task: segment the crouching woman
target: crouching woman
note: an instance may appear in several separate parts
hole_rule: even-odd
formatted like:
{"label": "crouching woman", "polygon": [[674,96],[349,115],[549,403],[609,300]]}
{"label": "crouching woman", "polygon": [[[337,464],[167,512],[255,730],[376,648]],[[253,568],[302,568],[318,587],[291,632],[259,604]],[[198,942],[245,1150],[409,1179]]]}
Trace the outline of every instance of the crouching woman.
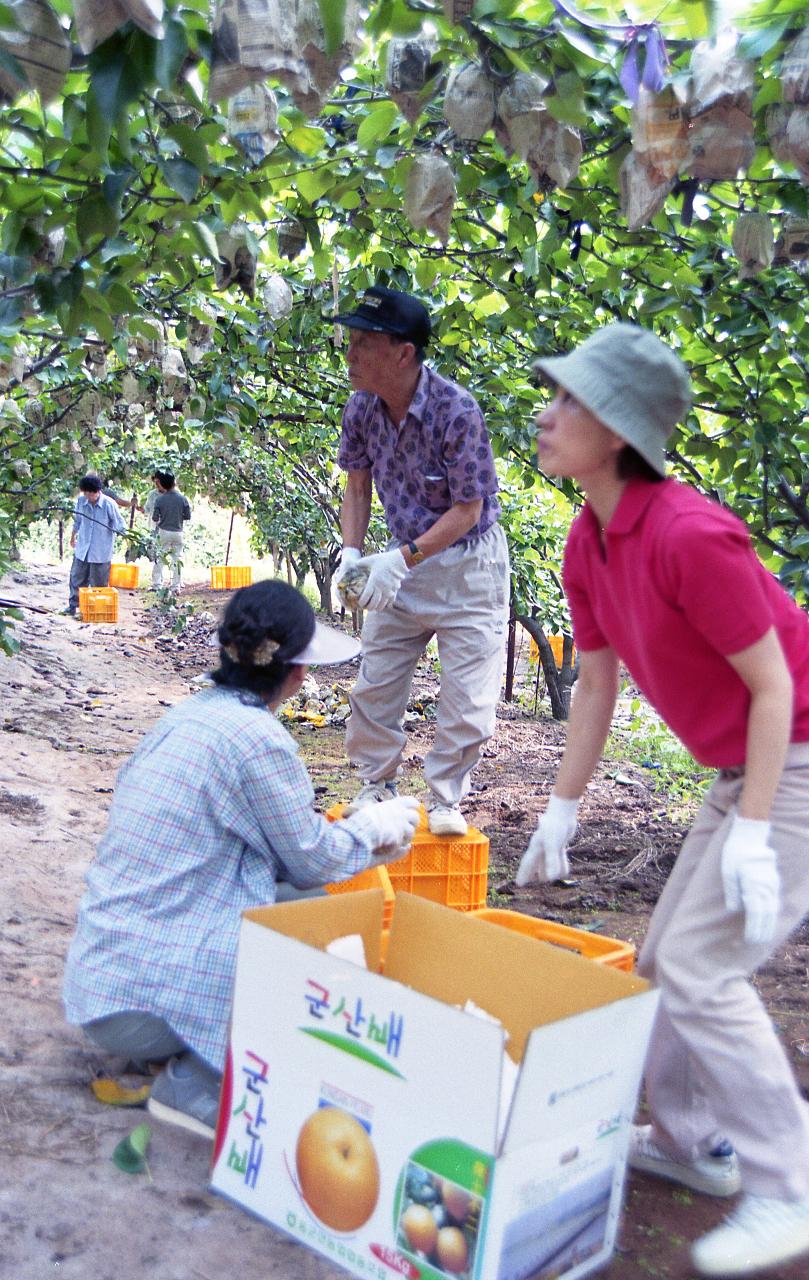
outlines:
{"label": "crouching woman", "polygon": [[168,1063],[153,1087],[149,1108],[158,1117],[212,1137],[223,1065],[241,912],[277,900],[281,884],[289,895],[351,877],[372,865],[402,857],[419,821],[416,798],[398,798],[364,809],[342,822],[330,823],[315,811],[313,786],[290,735],[272,712],[300,689],[310,664],[336,664],[356,656],[359,642],[317,622],[305,597],[282,581],[266,581],[239,590],[230,601],[219,629],[220,665],[213,675],[215,687],[190,697],[162,716],[118,775],[108,826],[90,869],[66,968],[64,998],[68,1021],[79,1026],[104,1050],[136,1061]]}

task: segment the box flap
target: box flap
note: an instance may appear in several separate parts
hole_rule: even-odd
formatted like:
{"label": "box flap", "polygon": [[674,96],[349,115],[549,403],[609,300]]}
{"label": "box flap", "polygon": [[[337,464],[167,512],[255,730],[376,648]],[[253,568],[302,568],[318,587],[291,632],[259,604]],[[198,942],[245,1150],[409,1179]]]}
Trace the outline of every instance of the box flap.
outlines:
{"label": "box flap", "polygon": [[374,972],[380,972],[380,945],[383,917],[384,895],[381,889],[370,889],[347,894],[304,899],[247,910],[242,917],[287,936],[295,938],[321,950],[337,938],[359,933],[363,938],[367,967]]}
{"label": "box flap", "polygon": [[649,989],[623,1001],[619,1009],[612,1002],[582,1012],[566,1020],[537,1027],[530,1036],[511,1109],[503,1149],[507,1152],[536,1141],[564,1140],[586,1116],[596,1117],[599,1139],[630,1118],[634,1111],[648,1044],[659,1000],[659,991]]}
{"label": "box flap", "polygon": [[642,979],[588,960],[562,949],[406,893],[397,893],[384,975],[450,1004],[462,1006],[468,998],[500,1020],[509,1033],[508,1050],[516,1060],[521,1061],[528,1036],[534,1028],[648,990],[648,983]]}

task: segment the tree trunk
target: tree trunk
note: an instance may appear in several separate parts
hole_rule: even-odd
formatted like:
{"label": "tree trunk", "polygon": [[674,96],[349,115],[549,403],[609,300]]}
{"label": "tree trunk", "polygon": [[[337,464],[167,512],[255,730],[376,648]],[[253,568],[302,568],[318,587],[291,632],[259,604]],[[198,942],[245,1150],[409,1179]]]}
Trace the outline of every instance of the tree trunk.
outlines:
{"label": "tree trunk", "polygon": [[563,645],[563,658],[561,670],[557,668],[553,653],[539,619],[519,615],[516,619],[536,642],[548,693],[553,718],[563,721],[568,717],[573,685],[578,675],[578,666],[572,661],[573,647],[572,637],[565,633]]}
{"label": "tree trunk", "polygon": [[508,626],[505,682],[504,701],[509,702],[513,701],[513,692],[516,646],[516,617],[510,616]]}
{"label": "tree trunk", "polygon": [[321,610],[332,620],[334,616],[332,600],[332,574],[329,559],[316,558],[313,562],[312,567],[319,593]]}

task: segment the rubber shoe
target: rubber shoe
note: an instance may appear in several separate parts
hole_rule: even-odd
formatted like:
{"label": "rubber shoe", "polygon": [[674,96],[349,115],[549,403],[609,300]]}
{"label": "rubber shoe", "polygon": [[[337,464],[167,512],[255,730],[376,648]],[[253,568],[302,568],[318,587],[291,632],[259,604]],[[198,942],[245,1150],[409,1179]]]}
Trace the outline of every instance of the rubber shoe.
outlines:
{"label": "rubber shoe", "polygon": [[178,1058],[172,1058],[155,1081],[147,1104],[149,1112],[158,1119],[185,1129],[212,1140],[215,1136],[219,1099],[219,1078],[212,1070],[208,1079],[199,1073],[186,1075],[178,1074]]}
{"label": "rubber shoe", "polygon": [[468,825],[457,805],[433,804],[428,810],[428,824],[430,833],[441,836],[462,836],[467,833]]}
{"label": "rubber shoe", "polygon": [[343,816],[347,817],[366,805],[374,803],[379,803],[389,800],[398,796],[398,790],[396,782],[392,781],[366,782],[354,798],[343,808]]}
{"label": "rubber shoe", "polygon": [[687,1161],[667,1154],[652,1139],[652,1126],[633,1126],[631,1133],[628,1160],[631,1169],[678,1183],[698,1192],[719,1197],[729,1197],[740,1191],[741,1181],[736,1154],[725,1142],[713,1153]]}
{"label": "rubber shoe", "polygon": [[745,1276],[785,1263],[809,1252],[809,1197],[793,1201],[746,1195],[720,1226],[697,1241],[691,1251],[692,1261],[700,1275],[728,1277]]}

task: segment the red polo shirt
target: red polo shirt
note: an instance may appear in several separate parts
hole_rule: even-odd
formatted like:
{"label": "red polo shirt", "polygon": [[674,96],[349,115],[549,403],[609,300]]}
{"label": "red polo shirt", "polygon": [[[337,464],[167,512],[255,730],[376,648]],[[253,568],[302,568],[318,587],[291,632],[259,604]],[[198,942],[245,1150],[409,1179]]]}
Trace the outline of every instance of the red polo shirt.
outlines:
{"label": "red polo shirt", "polygon": [[697,760],[711,767],[732,767],[744,764],[750,692],[725,658],[749,647],[775,626],[795,685],[792,742],[809,741],[809,618],[760,562],[752,548],[746,527],[737,517],[690,488],[670,479],[657,484],[635,479],[628,483],[601,543],[598,521],[587,504],[571,526],[565,552],[564,583],[571,610],[576,645],[584,652],[612,646],[647,699]]}

